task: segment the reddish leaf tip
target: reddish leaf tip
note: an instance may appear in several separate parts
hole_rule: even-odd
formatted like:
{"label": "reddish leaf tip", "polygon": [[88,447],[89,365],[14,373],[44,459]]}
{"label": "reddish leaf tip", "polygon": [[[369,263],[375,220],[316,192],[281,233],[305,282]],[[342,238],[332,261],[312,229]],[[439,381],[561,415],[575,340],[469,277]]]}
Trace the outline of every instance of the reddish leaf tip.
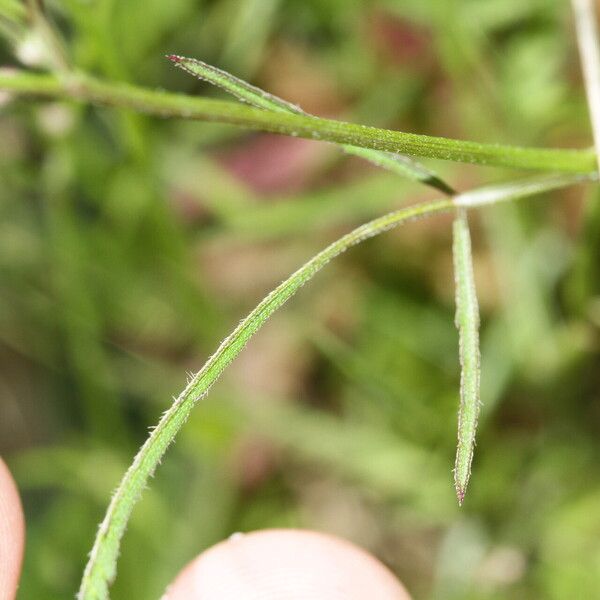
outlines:
{"label": "reddish leaf tip", "polygon": [[166,58],[171,61],[175,63],[181,63],[184,59],[184,58],[178,55],[170,54],[172,55],[166,55]]}
{"label": "reddish leaf tip", "polygon": [[465,490],[457,486],[456,491],[459,507],[462,507],[464,501],[465,495]]}

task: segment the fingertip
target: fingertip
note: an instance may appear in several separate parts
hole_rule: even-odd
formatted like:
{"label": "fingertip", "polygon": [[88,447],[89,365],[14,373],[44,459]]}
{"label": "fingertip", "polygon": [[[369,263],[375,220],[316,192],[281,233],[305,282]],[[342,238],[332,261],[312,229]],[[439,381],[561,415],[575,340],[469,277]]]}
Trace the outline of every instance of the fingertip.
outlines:
{"label": "fingertip", "polygon": [[266,530],[245,534],[237,534],[209,549],[194,560],[181,572],[162,600],[232,600],[242,598],[246,600],[362,600],[369,597],[381,600],[410,600],[408,593],[390,571],[376,559],[358,547],[342,539],[316,532],[300,530]]}
{"label": "fingertip", "polygon": [[25,533],[25,526],[23,513],[19,495],[13,479],[5,463],[0,458],[0,600],[12,600],[16,594],[23,556]]}

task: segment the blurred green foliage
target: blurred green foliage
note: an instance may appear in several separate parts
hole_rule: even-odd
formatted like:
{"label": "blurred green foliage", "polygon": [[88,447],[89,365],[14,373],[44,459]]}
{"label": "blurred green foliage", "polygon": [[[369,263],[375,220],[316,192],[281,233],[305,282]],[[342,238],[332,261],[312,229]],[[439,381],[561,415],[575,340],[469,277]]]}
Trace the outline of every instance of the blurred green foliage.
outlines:
{"label": "blurred green foliage", "polygon": [[[113,599],[157,597],[179,568],[196,553],[235,531],[275,526],[309,527],[344,535],[374,552],[404,580],[415,598],[476,600],[594,598],[600,585],[600,367],[600,197],[591,189],[582,202],[579,191],[557,193],[554,199],[481,210],[474,232],[476,273],[483,319],[483,409],[470,495],[459,512],[452,487],[459,371],[454,327],[449,218],[416,223],[355,249],[329,268],[262,331],[191,418],[135,512],[123,548]],[[400,203],[432,196],[429,190],[380,172],[323,144],[248,133],[218,125],[158,120],[124,111],[1,98],[0,115],[0,445],[22,489],[28,522],[27,553],[20,599],[72,596],[109,497],[149,428],[225,334],[272,287],[339,232]],[[219,93],[174,71],[161,56],[172,53],[195,56],[236,73],[315,113],[418,132],[480,140],[558,146],[585,146],[590,136],[568,5],[554,0],[212,0],[92,0],[56,0],[47,4],[50,16],[64,37],[67,59],[79,69],[109,78],[201,94]],[[0,0],[1,65],[40,61],[20,2]],[[460,190],[503,176],[496,170],[436,163],[441,174]]]}

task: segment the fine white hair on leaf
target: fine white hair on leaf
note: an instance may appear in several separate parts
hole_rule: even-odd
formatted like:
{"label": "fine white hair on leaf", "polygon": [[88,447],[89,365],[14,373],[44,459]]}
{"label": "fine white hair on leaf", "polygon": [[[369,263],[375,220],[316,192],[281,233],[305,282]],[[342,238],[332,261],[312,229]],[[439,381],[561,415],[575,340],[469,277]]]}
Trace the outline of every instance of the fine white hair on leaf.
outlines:
{"label": "fine white hair on leaf", "polygon": [[[174,55],[167,55],[168,59],[179,68],[197,78],[212,84],[231,94],[239,100],[258,108],[275,112],[290,113],[300,115],[308,115],[300,107],[248,83],[225,71],[197,59]],[[411,158],[401,155],[388,152],[342,144],[342,149],[348,154],[357,156],[399,175],[431,186],[448,195],[454,193],[453,189],[428,168]],[[299,132],[291,131],[290,135],[297,136]],[[315,138],[320,138],[319,133],[315,132]]]}
{"label": "fine white hair on leaf", "polygon": [[456,293],[456,324],[459,334],[459,356],[461,368],[460,401],[458,420],[458,440],[454,473],[455,485],[459,506],[463,503],[471,472],[477,426],[480,407],[480,362],[479,329],[480,322],[478,302],[476,293],[469,226],[465,209],[459,209],[454,220],[453,229],[453,256]]}

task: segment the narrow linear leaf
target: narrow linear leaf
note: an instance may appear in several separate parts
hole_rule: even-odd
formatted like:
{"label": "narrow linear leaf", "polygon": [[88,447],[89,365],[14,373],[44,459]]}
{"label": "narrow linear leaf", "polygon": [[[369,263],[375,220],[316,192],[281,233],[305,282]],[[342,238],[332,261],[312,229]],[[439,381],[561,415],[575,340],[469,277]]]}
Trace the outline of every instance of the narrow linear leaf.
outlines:
{"label": "narrow linear leaf", "polygon": [[[444,199],[402,209],[381,217],[361,226],[334,242],[299,269],[265,298],[238,326],[222,343],[201,369],[190,381],[185,389],[164,414],[138,453],[113,496],[98,532],[84,572],[78,596],[78,600],[107,600],[109,587],[116,575],[116,566],[121,540],[125,532],[132,510],[171,442],[187,419],[196,402],[206,394],[227,366],[236,358],[248,341],[278,308],[290,298],[308,281],[334,258],[352,246],[410,220],[449,210],[456,207],[455,199]],[[518,198],[523,195],[518,186],[505,185],[505,199]],[[562,182],[563,186],[595,178],[595,174],[583,178],[579,175],[565,176]],[[531,193],[544,191],[541,184],[535,188]],[[549,189],[554,189],[557,185],[554,179]],[[474,202],[470,202],[471,207],[479,206]],[[546,181],[548,177],[541,177],[540,181]]]}
{"label": "narrow linear leaf", "polygon": [[460,403],[458,419],[458,442],[454,473],[455,487],[459,505],[463,503],[471,472],[477,425],[480,407],[480,385],[479,310],[475,287],[469,226],[465,209],[458,209],[453,225],[453,255],[456,292],[456,323],[459,333],[459,355],[461,367]]}
{"label": "narrow linear leaf", "polygon": [[301,108],[244,81],[225,71],[197,59],[189,58],[176,55],[168,55],[167,58],[174,64],[181,69],[195,77],[218,87],[231,94],[240,100],[258,108],[280,112],[285,112],[297,114],[306,114]]}
{"label": "narrow linear leaf", "polygon": [[399,154],[363,148],[355,146],[343,145],[342,147],[346,153],[365,159],[375,165],[386,169],[401,176],[424,184],[434,188],[442,192],[447,195],[452,195],[456,193],[452,187],[431,170],[427,168],[420,163],[406,156]]}
{"label": "narrow linear leaf", "polygon": [[116,574],[116,564],[121,539],[125,531],[132,509],[167,448],[188,417],[195,403],[206,394],[224,370],[242,350],[248,341],[278,308],[282,306],[303,285],[334,258],[349,248],[409,220],[453,208],[452,199],[445,199],[402,209],[374,220],[356,229],[334,242],[299,269],[265,298],[238,326],[229,337],[225,339],[199,372],[192,378],[186,388],[164,415],[136,456],[110,503],[107,513],[98,533],[86,567],[78,596],[79,600],[107,600],[108,589]]}
{"label": "narrow linear leaf", "polygon": [[[197,78],[212,84],[231,94],[240,100],[258,108],[279,112],[310,116],[298,106],[269,93],[242,80],[227,72],[196,59],[169,54],[168,59],[181,69]],[[405,156],[397,154],[343,144],[342,147],[346,153],[360,157],[378,166],[389,170],[400,175],[433,187],[451,196],[455,191],[434,173],[421,164]]]}

